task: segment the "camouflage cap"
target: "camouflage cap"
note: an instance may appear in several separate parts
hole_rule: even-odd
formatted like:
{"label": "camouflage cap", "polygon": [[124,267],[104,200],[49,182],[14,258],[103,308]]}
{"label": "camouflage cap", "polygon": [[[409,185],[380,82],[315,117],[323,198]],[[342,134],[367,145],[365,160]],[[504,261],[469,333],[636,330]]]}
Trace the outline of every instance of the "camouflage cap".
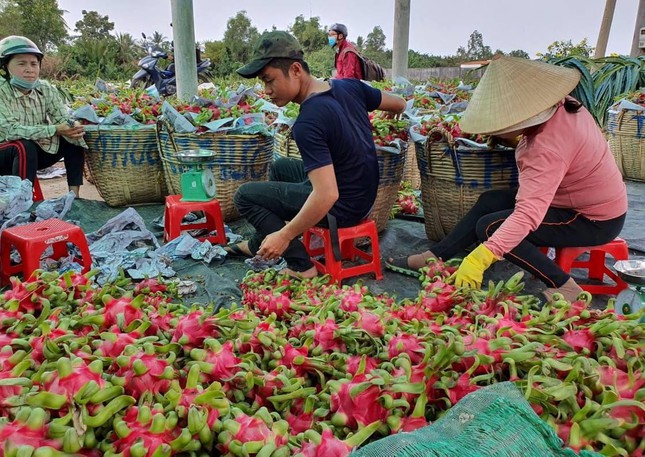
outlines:
{"label": "camouflage cap", "polygon": [[251,61],[237,70],[238,74],[246,78],[251,78],[256,77],[269,62],[275,58],[285,58],[297,60],[304,60],[304,53],[299,43],[295,37],[284,31],[271,31],[263,34],[259,39],[254,48]]}

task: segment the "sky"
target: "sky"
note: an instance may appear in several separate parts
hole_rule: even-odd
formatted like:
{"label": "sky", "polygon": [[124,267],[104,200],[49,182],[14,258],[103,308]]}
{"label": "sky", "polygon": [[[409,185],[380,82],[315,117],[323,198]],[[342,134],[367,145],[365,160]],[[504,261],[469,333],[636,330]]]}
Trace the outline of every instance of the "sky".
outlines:
{"label": "sky", "polygon": [[[482,34],[484,45],[507,52],[514,50],[525,50],[532,58],[537,53],[544,53],[552,42],[572,40],[575,45],[585,37],[590,45],[595,47],[606,0],[453,0],[447,1],[411,0],[409,48],[419,52],[434,55],[454,55],[460,46],[467,48],[468,38],[475,29]],[[193,0],[196,41],[222,40],[228,19],[243,9],[260,32],[271,28],[287,29],[298,15],[320,18],[321,24],[326,27],[335,22],[347,24],[349,41],[354,41],[359,36],[366,37],[377,24],[386,34],[386,47],[392,48],[394,0],[352,0],[338,1],[302,0]],[[59,7],[67,12],[64,17],[72,32],[84,9],[97,11],[115,23],[115,31],[140,37],[142,32],[151,35],[155,30],[172,39],[171,0],[58,0]],[[618,0],[616,7],[606,53],[630,54],[639,0]]]}

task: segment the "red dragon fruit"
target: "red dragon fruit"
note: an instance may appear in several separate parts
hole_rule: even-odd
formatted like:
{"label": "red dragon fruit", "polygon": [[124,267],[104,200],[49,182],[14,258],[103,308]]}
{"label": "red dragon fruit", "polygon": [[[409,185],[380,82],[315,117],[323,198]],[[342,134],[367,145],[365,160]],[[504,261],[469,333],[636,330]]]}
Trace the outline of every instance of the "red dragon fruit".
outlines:
{"label": "red dragon fruit", "polygon": [[189,314],[180,316],[176,325],[174,333],[171,340],[178,343],[187,351],[193,348],[202,346],[205,338],[214,338],[218,336],[216,321],[213,317],[205,314],[200,310],[192,310]]}
{"label": "red dragon fruit", "polygon": [[125,296],[118,299],[105,294],[103,298],[104,307],[102,328],[106,329],[114,325],[118,325],[123,331],[133,321],[142,319],[144,315],[141,306],[144,300],[144,296],[140,295],[135,298]]}
{"label": "red dragon fruit", "polygon": [[329,381],[332,383],[331,410],[334,414],[332,418],[332,423],[337,426],[346,426],[352,429],[357,429],[359,425],[364,426],[368,425],[376,421],[385,421],[389,414],[387,409],[384,408],[378,400],[381,395],[381,391],[379,387],[364,380],[365,376],[359,375],[351,381],[339,382]]}
{"label": "red dragon fruit", "polygon": [[412,363],[417,364],[421,362],[425,356],[426,350],[417,337],[417,336],[409,334],[399,334],[391,338],[388,344],[388,355],[390,359],[392,359],[403,353],[408,354]]}
{"label": "red dragon fruit", "polygon": [[171,454],[180,439],[179,427],[166,427],[166,419],[163,410],[146,406],[137,407],[132,405],[125,412],[124,417],[115,419],[114,424],[114,432],[109,436],[110,450],[115,453],[122,453],[123,457],[130,457],[134,449],[140,450],[142,454],[150,457],[158,454]]}
{"label": "red dragon fruit", "polygon": [[80,358],[70,359],[62,357],[56,361],[56,370],[44,374],[41,381],[46,391],[67,397],[68,401],[72,402],[75,395],[85,388],[88,383],[92,381],[96,384],[96,391],[106,386],[105,380],[101,378],[102,370],[102,362],[98,361],[89,366]]}
{"label": "red dragon fruit", "polygon": [[205,342],[207,349],[191,349],[190,354],[191,358],[199,363],[201,370],[208,378],[211,382],[216,381],[227,381],[234,377],[236,373],[240,371],[240,367],[241,359],[236,356],[233,350],[233,342],[229,340],[222,344],[218,341],[214,339],[206,339]]}
{"label": "red dragon fruit", "polygon": [[219,444],[218,449],[225,453],[230,452],[234,455],[243,455],[239,453],[245,451],[249,454],[255,454],[265,446],[272,444],[276,446],[281,446],[285,445],[288,437],[287,432],[288,424],[284,421],[277,427],[269,427],[278,424],[274,424],[272,419],[266,408],[260,408],[254,416],[249,416],[241,412],[235,412],[235,418],[224,421],[222,426],[223,430],[218,437]]}
{"label": "red dragon fruit", "polygon": [[362,428],[350,437],[344,440],[335,437],[329,428],[325,428],[321,435],[313,431],[305,432],[309,440],[304,442],[300,451],[296,456],[309,457],[347,457],[353,449],[359,446],[369,438],[379,427],[381,423],[377,421],[367,426]]}
{"label": "red dragon fruit", "polygon": [[145,344],[145,352],[138,351],[133,353],[128,350],[131,346],[124,351],[124,355],[117,357],[112,367],[112,370],[117,379],[113,379],[113,383],[124,387],[125,392],[133,397],[138,398],[147,393],[156,394],[163,394],[167,392],[170,386],[170,381],[179,376],[172,364],[176,355],[171,352],[167,359],[160,358],[151,345]]}
{"label": "red dragon fruit", "polygon": [[347,350],[345,344],[341,339],[334,337],[339,329],[338,324],[332,319],[326,319],[324,323],[316,323],[314,326],[314,343],[324,351],[341,351],[343,352]]}
{"label": "red dragon fruit", "polygon": [[[346,365],[346,371],[354,376],[358,374],[369,374],[370,372],[378,367],[379,363],[375,358],[367,356],[362,356],[352,355],[347,358]],[[358,373],[360,365],[363,360],[365,360],[364,364],[363,373]]]}
{"label": "red dragon fruit", "polygon": [[101,334],[101,339],[93,341],[96,349],[94,354],[113,359],[121,355],[127,346],[136,344],[137,340],[131,333],[124,333],[114,324],[108,331]]}
{"label": "red dragon fruit", "polygon": [[359,311],[359,318],[355,325],[360,328],[364,330],[369,334],[374,337],[380,337],[384,336],[385,332],[384,326],[380,316],[372,312],[364,310]]}
{"label": "red dragon fruit", "polygon": [[0,457],[7,455],[15,455],[14,452],[27,446],[38,448],[50,447],[56,450],[61,450],[60,442],[48,438],[47,412],[40,408],[21,408],[13,421],[2,425],[0,422],[0,443],[2,443],[2,447],[0,447]]}
{"label": "red dragon fruit", "polygon": [[563,340],[576,351],[580,351],[584,349],[591,351],[595,351],[595,338],[593,334],[588,327],[575,330],[569,330],[565,331],[562,337]]}

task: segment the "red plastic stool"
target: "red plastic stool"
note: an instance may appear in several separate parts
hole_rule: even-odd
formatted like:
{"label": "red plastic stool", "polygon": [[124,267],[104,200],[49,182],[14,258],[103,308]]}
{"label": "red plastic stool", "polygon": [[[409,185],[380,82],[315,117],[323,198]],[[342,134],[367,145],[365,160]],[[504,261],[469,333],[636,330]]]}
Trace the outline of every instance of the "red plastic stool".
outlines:
{"label": "red plastic stool", "polygon": [[[604,245],[585,247],[571,247],[557,248],[556,251],[555,263],[566,273],[570,273],[571,269],[579,268],[588,270],[588,278],[602,281],[605,275],[609,276],[615,283],[615,285],[603,284],[579,284],[582,289],[592,294],[601,294],[616,295],[628,286],[618,275],[607,267],[605,263],[606,254],[610,254],[616,261],[621,260],[628,260],[629,255],[627,242],[620,238],[616,239]],[[579,256],[588,252],[589,260],[576,260]]]}
{"label": "red plastic stool", "polygon": [[[21,272],[26,279],[36,270],[40,268],[40,260],[42,255],[50,245],[53,249],[53,259],[59,259],[69,255],[67,243],[72,243],[78,247],[81,253],[82,259],[78,259],[83,265],[82,273],[90,271],[92,261],[85,235],[81,228],[73,224],[57,219],[50,219],[42,221],[5,229],[0,236],[0,263],[1,267],[0,282],[3,286],[9,283],[9,277]],[[21,263],[12,266],[10,256],[12,247],[16,248],[21,258]]]}
{"label": "red plastic stool", "polygon": [[34,203],[39,202],[44,200],[44,198],[40,184],[38,178],[36,177],[33,184],[33,194],[32,199]]}
{"label": "red plastic stool", "polygon": [[[329,229],[321,227],[312,227],[304,234],[303,241],[306,249],[318,271],[322,274],[329,274],[333,280],[339,282],[343,279],[369,273],[374,273],[377,280],[383,279],[377,230],[373,220],[364,220],[354,227],[338,228],[338,236],[342,260],[336,260],[333,253],[333,248]],[[367,237],[371,240],[372,254],[358,248],[355,244],[355,239]],[[368,262],[358,265],[343,267],[342,262],[343,258],[354,261],[360,258]],[[311,246],[312,235],[315,235],[323,240],[323,246],[315,248]],[[324,256],[324,263],[313,257]]]}
{"label": "red plastic stool", "polygon": [[[164,241],[167,242],[179,237],[182,231],[200,229],[206,229],[209,233],[215,231],[215,235],[196,238],[202,241],[207,240],[213,244],[227,244],[226,236],[220,204],[216,198],[205,202],[197,202],[181,201],[181,195],[171,195],[166,197],[164,224]],[[207,222],[194,224],[191,223],[183,224],[184,217],[191,212],[203,212]]]}

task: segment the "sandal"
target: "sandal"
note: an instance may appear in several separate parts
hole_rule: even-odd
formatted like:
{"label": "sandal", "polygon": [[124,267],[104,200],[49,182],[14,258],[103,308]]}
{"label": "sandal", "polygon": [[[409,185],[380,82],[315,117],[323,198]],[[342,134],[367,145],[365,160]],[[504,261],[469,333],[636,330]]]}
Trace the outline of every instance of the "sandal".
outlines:
{"label": "sandal", "polygon": [[384,263],[386,269],[390,270],[394,272],[416,278],[418,279],[421,275],[419,271],[409,268],[407,261],[407,257],[400,257],[398,258],[390,259]]}
{"label": "sandal", "polygon": [[225,251],[226,251],[228,256],[235,257],[249,258],[253,257],[253,256],[243,250],[239,245],[240,244],[231,244],[224,247]]}

